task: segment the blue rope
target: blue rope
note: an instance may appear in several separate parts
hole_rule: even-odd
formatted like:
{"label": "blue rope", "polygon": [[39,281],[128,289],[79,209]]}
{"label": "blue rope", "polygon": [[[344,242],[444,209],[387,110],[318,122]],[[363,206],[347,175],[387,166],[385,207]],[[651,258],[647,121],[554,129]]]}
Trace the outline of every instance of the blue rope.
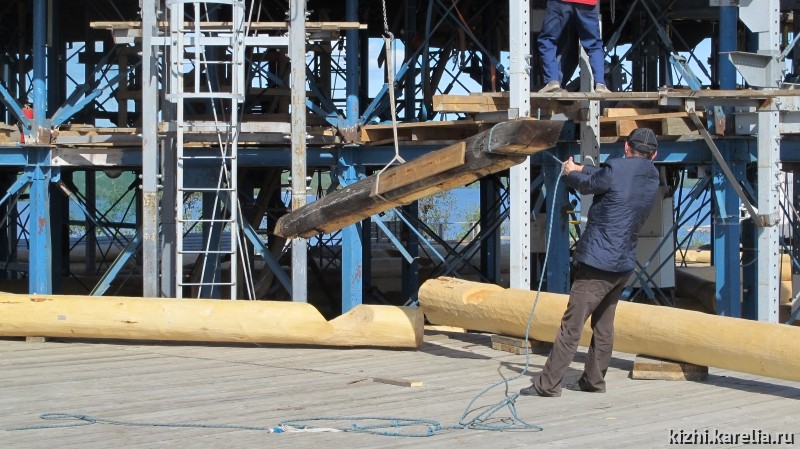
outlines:
{"label": "blue rope", "polygon": [[[517,375],[509,379],[506,378],[487,387],[478,394],[466,407],[458,423],[465,428],[495,431],[514,430],[527,430],[540,431],[544,428],[537,424],[527,422],[518,416],[515,404],[516,399],[520,396],[518,392],[510,393],[509,383],[526,375],[530,366],[530,352],[526,344],[525,363],[523,370]],[[526,343],[529,338],[532,321],[542,288],[548,260],[554,214],[550,213],[546,245],[545,256],[533,305],[529,314],[526,327],[525,339]],[[471,408],[477,400],[493,389],[501,385],[505,386],[505,398],[494,405],[489,407],[484,411],[469,419],[469,415],[476,411]],[[501,419],[493,418],[493,414],[506,407],[511,415],[511,419]],[[561,165],[564,163],[551,153],[546,151],[545,153]],[[563,172],[560,170],[555,185],[560,181]],[[555,203],[557,189],[553,190],[553,203]],[[496,419],[499,423],[489,422]]]}
{"label": "blue rope", "polygon": [[[410,437],[427,437],[432,436],[444,430],[455,430],[461,428],[456,426],[443,426],[436,420],[389,417],[381,417],[359,416],[352,417],[330,416],[319,417],[303,418],[282,421],[280,424],[282,428],[288,428],[300,430],[317,429],[332,429],[337,431],[366,433],[383,436]],[[314,421],[327,421],[331,422],[344,421],[349,421],[353,423],[346,426],[328,426],[322,427],[309,424]],[[425,428],[423,432],[405,431],[389,431],[383,429],[401,429],[416,426]],[[366,425],[358,425],[357,421],[376,421],[376,424]]]}
{"label": "blue rope", "polygon": [[[377,417],[363,416],[346,417],[328,416],[293,419],[283,421],[277,426],[250,426],[230,424],[204,424],[173,422],[145,422],[110,419],[75,413],[42,413],[39,418],[46,421],[74,420],[71,422],[34,425],[10,428],[6,431],[13,431],[77,427],[98,424],[108,424],[124,426],[223,429],[264,431],[270,433],[328,431],[357,432],[383,436],[406,437],[429,437],[447,430],[485,430],[494,431],[517,430],[528,430],[541,431],[544,427],[526,421],[519,417],[515,405],[519,393],[509,393],[509,383],[526,375],[530,365],[530,352],[526,349],[525,368],[515,377],[497,382],[487,387],[471,400],[465,409],[457,425],[443,426],[436,420],[387,417]],[[534,302],[527,321],[525,336],[525,342],[529,338],[532,321],[541,292],[549,254],[554,213],[550,213],[545,257]],[[484,411],[469,419],[468,416],[474,412],[472,406],[479,398],[500,385],[505,385],[506,397],[493,406],[485,407]],[[348,421],[352,423],[345,426],[317,426],[309,423],[322,421],[331,422]],[[508,408],[512,418],[493,418],[493,415],[504,408]],[[549,152],[544,152],[560,164],[563,162]],[[422,427],[423,431],[403,430],[414,427]],[[373,421],[373,424],[359,425],[358,421]],[[562,175],[560,171],[555,185],[560,181]],[[553,190],[553,203],[557,190]]]}
{"label": "blue rope", "polygon": [[229,424],[207,424],[172,422],[144,422],[120,420],[111,419],[96,417],[90,415],[73,413],[42,413],[39,418],[46,421],[71,420],[75,420],[78,422],[71,422],[55,424],[46,424],[34,425],[10,428],[6,431],[12,431],[44,429],[75,427],[85,426],[95,424],[109,424],[125,426],[156,427],[195,428],[220,429],[231,429],[248,430],[267,431],[271,433],[280,433],[284,431],[281,427],[257,426],[249,426]]}

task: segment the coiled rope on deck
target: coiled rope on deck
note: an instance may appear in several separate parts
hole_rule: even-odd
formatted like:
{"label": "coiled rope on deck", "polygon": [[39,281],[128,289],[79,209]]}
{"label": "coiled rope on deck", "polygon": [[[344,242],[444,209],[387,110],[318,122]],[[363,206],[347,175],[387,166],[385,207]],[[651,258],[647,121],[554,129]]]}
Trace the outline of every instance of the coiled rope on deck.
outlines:
{"label": "coiled rope on deck", "polygon": [[[530,366],[530,350],[526,344],[525,359],[525,364],[522,371],[512,378],[499,381],[485,388],[472,399],[466,407],[458,423],[465,428],[496,431],[518,430],[542,431],[543,427],[537,424],[528,422],[519,417],[515,403],[520,393],[510,393],[509,383],[521,378],[527,374]],[[541,292],[549,256],[554,213],[550,213],[549,218],[548,231],[546,239],[545,258],[543,263],[535,297],[527,321],[524,341],[528,341],[532,322]],[[479,407],[487,409],[470,418],[468,417],[477,411],[472,408],[477,400],[498,386],[505,386],[505,398],[490,407]],[[504,408],[508,409],[511,418],[494,418],[495,414]],[[543,152],[563,166],[563,162],[550,152]],[[558,185],[563,174],[561,169],[553,186]],[[555,202],[557,189],[553,188],[553,203]]]}

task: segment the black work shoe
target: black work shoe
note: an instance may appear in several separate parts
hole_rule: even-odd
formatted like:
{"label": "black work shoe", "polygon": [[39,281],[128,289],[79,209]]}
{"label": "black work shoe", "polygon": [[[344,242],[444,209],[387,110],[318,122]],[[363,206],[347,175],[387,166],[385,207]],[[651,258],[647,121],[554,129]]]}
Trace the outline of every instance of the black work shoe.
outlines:
{"label": "black work shoe", "polygon": [[560,392],[557,394],[549,394],[539,391],[533,384],[528,387],[524,388],[520,390],[519,394],[525,396],[532,396],[553,397],[558,397],[561,395]]}
{"label": "black work shoe", "polygon": [[576,391],[588,392],[597,393],[604,393],[606,392],[605,388],[601,389],[591,387],[585,384],[582,380],[578,380],[577,382],[565,385],[565,388],[569,390]]}

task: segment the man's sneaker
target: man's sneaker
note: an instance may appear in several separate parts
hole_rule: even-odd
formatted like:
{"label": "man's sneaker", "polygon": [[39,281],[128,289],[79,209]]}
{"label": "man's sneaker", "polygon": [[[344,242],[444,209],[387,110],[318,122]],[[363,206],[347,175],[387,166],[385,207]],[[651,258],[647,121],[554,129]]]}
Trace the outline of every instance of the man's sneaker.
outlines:
{"label": "man's sneaker", "polygon": [[560,81],[554,80],[547,83],[538,93],[558,93],[565,92],[565,90],[561,88]]}
{"label": "man's sneaker", "polygon": [[558,397],[561,395],[560,392],[556,394],[549,394],[539,391],[533,384],[528,387],[524,388],[520,390],[519,394],[525,396],[532,396],[553,397]]}
{"label": "man's sneaker", "polygon": [[604,393],[606,392],[605,388],[601,389],[594,388],[590,387],[583,382],[582,378],[577,381],[577,382],[565,385],[566,389],[574,391],[590,392],[597,393]]}
{"label": "man's sneaker", "polygon": [[595,92],[597,93],[601,93],[605,94],[606,93],[611,93],[611,92],[604,83],[596,83],[595,86]]}

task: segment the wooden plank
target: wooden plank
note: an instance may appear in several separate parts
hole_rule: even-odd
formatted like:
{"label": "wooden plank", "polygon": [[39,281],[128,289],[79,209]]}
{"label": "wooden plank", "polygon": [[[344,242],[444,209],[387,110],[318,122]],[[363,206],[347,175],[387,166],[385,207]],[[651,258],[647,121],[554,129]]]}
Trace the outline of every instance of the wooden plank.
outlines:
{"label": "wooden plank", "polygon": [[433,100],[433,110],[439,112],[466,113],[477,113],[494,112],[508,110],[509,106],[509,101],[508,97],[502,97],[482,95],[434,95]]}
{"label": "wooden plank", "polygon": [[[440,122],[397,123],[398,141],[409,141],[436,140],[443,141],[464,140],[480,131],[480,124],[470,121],[438,121]],[[393,125],[367,125],[360,128],[360,137],[362,142],[373,145],[393,141],[394,135]]]}
{"label": "wooden plank", "polygon": [[24,338],[27,343],[43,343],[47,342],[47,338],[43,336],[28,336]]}
{"label": "wooden plank", "polygon": [[[351,30],[353,29],[366,30],[368,25],[355,22],[305,22],[306,30],[317,31],[315,30],[326,31]],[[119,30],[133,30],[138,31],[140,37],[141,27],[141,21],[95,21],[90,23],[90,27],[96,29]],[[248,23],[248,28],[252,30],[284,30],[288,29],[288,22],[275,22],[254,22]],[[231,22],[200,22],[201,30],[209,30],[218,29],[223,30],[230,29],[232,25]],[[158,26],[163,29],[169,27],[169,23],[165,21],[161,21]],[[183,27],[192,27],[194,23],[188,22],[184,22]]]}
{"label": "wooden plank", "polygon": [[438,332],[466,333],[466,330],[464,328],[448,326],[430,325],[431,324],[423,326],[425,331]]}
{"label": "wooden plank", "polygon": [[678,136],[699,135],[699,132],[692,121],[687,117],[683,118],[663,118],[661,124],[661,135],[668,136]]}
{"label": "wooden plank", "polygon": [[373,377],[373,382],[386,384],[407,387],[422,387],[424,382],[417,380],[410,380],[401,378],[387,377]]}
{"label": "wooden plank", "polygon": [[662,380],[681,381],[692,380],[690,381],[705,380],[708,378],[708,367],[684,362],[677,362],[651,357],[647,357],[639,355],[635,359],[631,374],[632,379]]}
{"label": "wooden plank", "polygon": [[634,116],[657,113],[660,111],[656,108],[630,107],[619,107],[615,108],[605,108],[603,111],[603,117],[627,117]]}
{"label": "wooden plank", "polygon": [[662,113],[640,114],[642,115],[633,114],[626,116],[606,116],[600,117],[600,122],[609,122],[625,120],[639,120],[643,121],[670,118],[687,118],[688,114],[685,112],[669,112],[667,113]]}
{"label": "wooden plank", "polygon": [[439,174],[465,164],[466,145],[463,141],[435,152],[428,153],[414,160],[414,164],[406,163],[396,167],[396,170],[392,170],[378,176],[376,180],[375,187],[371,195],[381,195],[414,182],[418,182],[424,178]]}
{"label": "wooden plank", "polygon": [[535,340],[526,340],[522,338],[513,337],[502,335],[492,335],[491,340],[491,348],[497,350],[512,353],[518,355],[524,355],[526,352],[538,354],[547,354],[552,348],[552,343]]}
{"label": "wooden plank", "polygon": [[491,339],[492,343],[496,343],[518,347],[522,348],[531,347],[531,342],[522,338],[512,337],[501,335],[492,335]]}

